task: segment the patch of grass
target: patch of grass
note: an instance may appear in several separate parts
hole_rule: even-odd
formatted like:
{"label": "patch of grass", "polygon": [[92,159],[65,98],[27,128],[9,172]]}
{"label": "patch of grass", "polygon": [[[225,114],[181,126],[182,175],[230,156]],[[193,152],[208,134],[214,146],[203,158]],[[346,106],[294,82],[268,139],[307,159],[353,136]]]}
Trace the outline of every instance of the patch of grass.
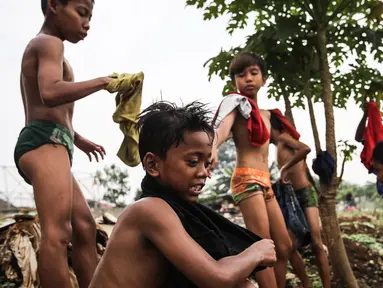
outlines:
{"label": "patch of grass", "polygon": [[349,234],[344,234],[343,237],[352,241],[355,242],[359,243],[367,248],[379,253],[379,255],[383,256],[383,245],[376,240],[375,238],[365,234],[355,234],[347,235]]}

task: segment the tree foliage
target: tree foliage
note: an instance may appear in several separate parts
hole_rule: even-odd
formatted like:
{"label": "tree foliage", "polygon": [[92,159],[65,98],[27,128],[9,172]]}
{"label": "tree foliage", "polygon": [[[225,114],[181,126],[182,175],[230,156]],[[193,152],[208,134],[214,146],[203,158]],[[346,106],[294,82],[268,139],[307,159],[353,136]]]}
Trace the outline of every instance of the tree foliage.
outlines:
{"label": "tree foliage", "polygon": [[129,179],[129,175],[127,169],[124,170],[113,164],[112,165],[104,167],[104,169],[97,171],[94,177],[94,182],[105,189],[105,193],[102,199],[114,204],[118,207],[126,207],[125,198],[130,192]]}
{"label": "tree foliage", "polygon": [[265,57],[272,80],[270,84],[268,96],[278,100],[284,95],[288,95],[294,107],[305,107],[305,97],[309,91],[315,101],[321,101],[320,94],[320,79],[319,75],[320,67],[317,43],[317,31],[320,26],[325,26],[328,40],[328,53],[334,85],[333,104],[338,107],[345,107],[348,100],[352,97],[358,102],[362,102],[366,94],[373,97],[383,88],[383,78],[380,72],[368,66],[367,61],[368,57],[380,62],[383,62],[383,26],[374,13],[380,6],[379,1],[355,0],[332,1],[286,0],[262,1],[240,0],[229,1],[219,0],[212,1],[204,0],[188,0],[187,4],[204,10],[204,20],[210,20],[225,14],[230,17],[227,30],[230,34],[249,25],[253,24],[255,33],[248,36],[244,45],[220,51],[218,55],[208,60],[204,65],[209,65],[209,77],[216,75],[227,82],[223,92],[233,89],[228,74],[229,64],[234,55],[243,50],[255,52]]}

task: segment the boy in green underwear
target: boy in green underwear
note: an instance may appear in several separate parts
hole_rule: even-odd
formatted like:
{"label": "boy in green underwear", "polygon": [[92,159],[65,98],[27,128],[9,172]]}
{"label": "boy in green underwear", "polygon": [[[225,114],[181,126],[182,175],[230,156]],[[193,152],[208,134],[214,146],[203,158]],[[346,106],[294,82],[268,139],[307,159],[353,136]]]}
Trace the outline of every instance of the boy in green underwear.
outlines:
{"label": "boy in green underwear", "polygon": [[74,43],[84,40],[87,34],[94,4],[94,0],[42,0],[41,5],[45,20],[38,35],[30,41],[23,54],[20,80],[20,84],[25,116],[25,126],[20,133],[14,154],[15,162],[22,177],[33,186],[35,200],[42,233],[38,269],[42,287],[47,288],[70,287],[70,281],[67,256],[68,243],[73,242],[73,267],[81,288],[88,287],[97,264],[96,247],[96,225],[78,184],[71,173],[71,165],[74,145],[87,154],[91,162],[93,154],[97,161],[99,156],[104,157],[104,148],[84,138],[74,131],[72,124],[74,102],[105,88],[112,79],[106,76],[83,82],[74,83],[74,73],[65,58],[63,41]]}
{"label": "boy in green underwear", "polygon": [[245,52],[238,55],[232,60],[229,70],[231,78],[238,92],[226,96],[219,107],[215,120],[221,122],[217,129],[217,137],[213,151],[212,169],[217,162],[217,149],[229,136],[230,132],[232,132],[237,152],[236,168],[233,173],[231,184],[231,190],[234,200],[241,210],[247,229],[264,238],[273,239],[276,247],[278,261],[273,268],[269,268],[256,274],[257,281],[260,287],[285,287],[287,263],[291,253],[292,245],[283,216],[271,186],[268,162],[268,158],[270,139],[270,112],[266,110],[260,110],[257,105],[257,93],[266,82],[266,67],[263,59],[257,55]]}
{"label": "boy in green underwear", "polygon": [[[288,170],[285,176],[293,187],[297,198],[301,207],[304,211],[309,228],[311,237],[311,246],[316,258],[317,264],[323,287],[326,288],[330,287],[330,274],[328,261],[321,237],[318,204],[318,198],[317,193],[308,179],[307,170],[307,165],[305,159],[310,150],[308,146],[294,138],[284,128],[279,118],[273,113],[271,114],[272,137],[277,149],[277,165],[281,169],[294,158],[301,160]],[[290,260],[295,272],[302,282],[305,287],[312,287],[305,271],[304,264],[300,255],[295,248],[291,255]]]}

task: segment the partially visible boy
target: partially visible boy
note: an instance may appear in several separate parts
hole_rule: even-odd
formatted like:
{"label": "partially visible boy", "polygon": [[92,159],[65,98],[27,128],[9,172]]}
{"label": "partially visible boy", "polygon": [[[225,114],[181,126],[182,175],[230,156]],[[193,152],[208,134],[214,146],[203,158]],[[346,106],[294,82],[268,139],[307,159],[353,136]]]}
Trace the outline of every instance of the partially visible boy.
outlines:
{"label": "partially visible boy", "polygon": [[207,207],[196,202],[209,174],[212,144],[214,137],[214,131],[207,111],[202,104],[192,103],[182,108],[163,102],[159,102],[152,105],[143,111],[139,120],[139,152],[146,175],[142,182],[142,199],[127,207],[119,218],[108,243],[107,248],[89,288],[155,287],[180,287],[184,288],[199,287],[253,287],[248,278],[257,267],[271,265],[277,260],[272,240],[262,240],[254,234],[234,224]]}
{"label": "partially visible boy", "polygon": [[237,159],[231,182],[231,190],[234,201],[239,207],[242,213],[246,227],[251,231],[264,238],[273,239],[275,243],[278,259],[274,269],[270,268],[257,273],[256,278],[260,287],[285,287],[287,263],[291,252],[292,246],[282,213],[278,204],[271,186],[268,164],[268,158],[270,139],[270,112],[266,110],[260,110],[257,105],[257,93],[267,80],[266,71],[266,66],[263,59],[257,55],[247,52],[237,55],[232,61],[229,69],[231,79],[238,92],[225,97],[219,108],[215,119],[221,122],[217,130],[217,137],[213,151],[212,169],[217,162],[217,150],[220,146],[229,136],[231,131],[237,151]]}
{"label": "partially visible boy", "polygon": [[380,182],[378,183],[383,183],[383,141],[381,141],[377,143],[373,151],[372,159],[373,161],[373,165],[377,179]]}
{"label": "partially visible boy", "polygon": [[[311,245],[317,261],[317,264],[323,287],[330,288],[330,275],[328,262],[326,253],[324,249],[321,237],[317,194],[307,176],[307,165],[305,161],[306,156],[310,152],[310,148],[299,140],[294,128],[288,128],[293,126],[288,122],[286,126],[281,120],[287,121],[287,118],[280,118],[281,113],[275,113],[271,112],[272,139],[277,148],[277,162],[278,166],[282,171],[286,171],[285,175],[281,176],[290,182],[294,189],[297,198],[301,207],[304,211],[311,234]],[[293,268],[305,287],[311,287],[300,255],[295,248],[290,258]],[[288,169],[285,168],[289,165]]]}
{"label": "partially visible boy", "polygon": [[383,127],[382,123],[381,114],[377,103],[371,101],[369,102],[365,102],[363,106],[363,116],[357,128],[355,136],[355,140],[363,144],[364,145],[363,149],[361,153],[361,160],[364,165],[367,169],[369,173],[374,173],[377,177],[376,187],[379,195],[383,196],[383,185],[381,180],[378,176],[378,169],[374,166],[380,167],[374,163],[373,154],[379,155],[381,148],[376,149],[377,144],[383,140]]}
{"label": "partially visible boy", "polygon": [[25,116],[25,126],[20,133],[14,152],[14,159],[20,174],[33,188],[36,205],[41,227],[42,237],[39,254],[38,270],[42,287],[51,288],[70,287],[70,281],[67,254],[68,243],[72,242],[73,247],[72,264],[81,288],[88,287],[97,264],[96,245],[96,225],[78,184],[71,173],[71,168],[74,145],[87,154],[91,162],[93,154],[97,161],[99,156],[104,157],[104,148],[84,138],[74,131],[72,124],[74,102],[106,87],[112,79],[103,77],[88,81],[74,83],[74,73],[65,58],[63,41],[74,43],[84,40],[88,33],[94,2],[90,0],[41,0],[41,6],[45,19],[41,29],[37,36],[30,41],[23,54],[20,80],[20,84]]}

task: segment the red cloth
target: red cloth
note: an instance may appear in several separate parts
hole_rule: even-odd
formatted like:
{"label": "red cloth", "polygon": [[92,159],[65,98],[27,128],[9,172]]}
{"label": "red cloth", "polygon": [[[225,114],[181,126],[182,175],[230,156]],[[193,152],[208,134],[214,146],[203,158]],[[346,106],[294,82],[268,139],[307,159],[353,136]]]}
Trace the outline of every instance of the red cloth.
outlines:
{"label": "red cloth", "polygon": [[261,146],[267,142],[270,138],[270,134],[261,116],[260,111],[256,103],[250,98],[240,93],[234,92],[230,92],[229,95],[234,94],[240,95],[246,97],[251,105],[252,109],[249,117],[247,123],[247,127],[249,134],[249,138],[252,145],[257,147]]}
{"label": "red cloth", "polygon": [[375,102],[368,102],[368,121],[366,129],[363,136],[363,141],[364,147],[361,153],[360,158],[361,156],[361,161],[369,171],[371,173],[373,169],[372,158],[373,149],[374,149],[377,142],[383,141],[383,128],[381,115],[378,107]]}
{"label": "red cloth", "polygon": [[287,133],[295,139],[298,140],[300,139],[300,135],[295,128],[290,122],[287,117],[284,116],[279,109],[273,109],[268,111],[271,113],[279,119],[281,123],[282,129],[281,133]]}

